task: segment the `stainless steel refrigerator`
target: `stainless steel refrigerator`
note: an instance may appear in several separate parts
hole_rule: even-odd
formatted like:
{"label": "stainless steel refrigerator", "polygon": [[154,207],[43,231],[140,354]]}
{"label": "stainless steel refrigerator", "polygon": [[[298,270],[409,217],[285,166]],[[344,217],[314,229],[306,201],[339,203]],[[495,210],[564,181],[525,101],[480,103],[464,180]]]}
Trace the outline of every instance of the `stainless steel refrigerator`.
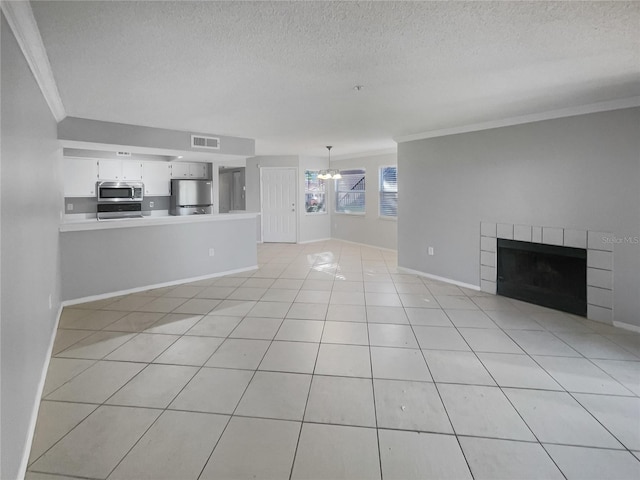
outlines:
{"label": "stainless steel refrigerator", "polygon": [[172,215],[182,215],[209,214],[213,213],[213,189],[211,180],[183,180],[175,179],[171,181],[171,191],[170,208],[169,213]]}

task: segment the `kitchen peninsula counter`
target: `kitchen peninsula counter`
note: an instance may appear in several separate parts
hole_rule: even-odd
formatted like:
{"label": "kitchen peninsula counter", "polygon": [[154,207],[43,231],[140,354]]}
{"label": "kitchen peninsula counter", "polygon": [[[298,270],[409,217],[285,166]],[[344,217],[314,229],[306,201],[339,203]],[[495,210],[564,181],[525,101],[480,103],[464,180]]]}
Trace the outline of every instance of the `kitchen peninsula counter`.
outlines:
{"label": "kitchen peninsula counter", "polygon": [[128,218],[103,220],[99,221],[95,218],[79,218],[67,219],[60,225],[59,232],[68,232],[125,228],[142,227],[162,225],[175,225],[204,222],[225,221],[243,219],[255,218],[260,214],[256,212],[244,212],[240,213],[227,213],[196,215],[174,216],[168,215],[146,216],[139,218]]}
{"label": "kitchen peninsula counter", "polygon": [[144,290],[194,281],[251,270],[257,268],[257,213],[243,212],[203,215],[175,216],[149,216],[141,218],[98,221],[94,219],[81,218],[63,223],[60,227],[62,282],[62,298],[66,305],[131,293]]}

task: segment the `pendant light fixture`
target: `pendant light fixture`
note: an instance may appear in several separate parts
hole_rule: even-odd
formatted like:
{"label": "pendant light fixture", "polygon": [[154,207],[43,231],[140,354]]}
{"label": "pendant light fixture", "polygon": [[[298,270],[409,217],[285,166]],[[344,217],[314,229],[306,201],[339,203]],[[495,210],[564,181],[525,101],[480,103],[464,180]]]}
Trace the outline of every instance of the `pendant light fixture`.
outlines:
{"label": "pendant light fixture", "polygon": [[[337,179],[335,180],[342,178],[341,174],[340,174],[339,170],[333,169],[329,169],[331,170],[321,170],[318,175],[318,178],[321,179],[325,180],[330,179]],[[331,152],[332,146],[326,146],[327,149],[329,153],[329,165],[330,167],[331,157]]]}

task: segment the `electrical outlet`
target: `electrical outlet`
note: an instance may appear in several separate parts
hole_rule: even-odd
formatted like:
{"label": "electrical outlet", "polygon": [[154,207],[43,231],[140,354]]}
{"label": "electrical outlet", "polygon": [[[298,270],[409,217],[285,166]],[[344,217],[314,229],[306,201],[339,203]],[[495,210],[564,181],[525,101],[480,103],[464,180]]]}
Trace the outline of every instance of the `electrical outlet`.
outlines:
{"label": "electrical outlet", "polygon": [[432,247],[428,247],[428,254],[429,256],[433,256],[434,254],[434,248]]}
{"label": "electrical outlet", "polygon": [[150,201],[149,204],[150,208],[153,208],[154,206],[154,201]]}
{"label": "electrical outlet", "polygon": [[209,251],[209,256],[212,257],[215,255],[215,251],[214,248],[210,248]]}
{"label": "electrical outlet", "polygon": [[69,211],[73,211],[74,206],[73,203],[68,203],[67,206],[67,210]]}

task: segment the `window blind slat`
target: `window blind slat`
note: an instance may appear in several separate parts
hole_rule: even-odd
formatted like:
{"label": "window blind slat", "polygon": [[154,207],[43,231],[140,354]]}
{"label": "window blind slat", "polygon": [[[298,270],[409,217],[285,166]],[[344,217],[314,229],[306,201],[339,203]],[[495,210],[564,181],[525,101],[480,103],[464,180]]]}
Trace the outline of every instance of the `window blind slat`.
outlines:
{"label": "window blind slat", "polygon": [[397,167],[382,167],[380,170],[380,186],[379,191],[380,195],[379,206],[379,212],[380,216],[397,217],[397,200],[398,196],[397,177]]}
{"label": "window blind slat", "polygon": [[365,212],[365,192],[366,188],[365,175],[365,170],[344,170],[340,172],[342,178],[335,181],[336,205],[336,212],[341,213],[350,213],[359,214]]}

